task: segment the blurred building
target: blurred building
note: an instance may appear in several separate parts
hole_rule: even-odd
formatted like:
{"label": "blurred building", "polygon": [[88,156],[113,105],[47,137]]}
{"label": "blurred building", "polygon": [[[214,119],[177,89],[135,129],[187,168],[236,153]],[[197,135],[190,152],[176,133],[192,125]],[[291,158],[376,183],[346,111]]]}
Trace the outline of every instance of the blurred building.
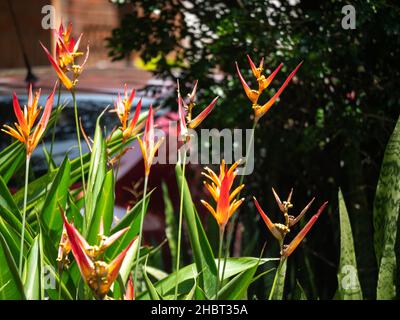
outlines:
{"label": "blurred building", "polygon": [[[77,0],[37,0],[33,1],[19,0],[0,0],[0,45],[2,49],[0,52],[0,69],[17,68],[21,68],[25,67],[23,55],[23,50],[26,52],[28,59],[32,66],[48,65],[48,62],[39,44],[39,39],[45,45],[51,47],[52,39],[51,31],[47,30],[42,27],[42,21],[46,19],[46,6],[51,5],[54,7],[55,17],[55,24],[58,28],[62,18],[64,25],[72,21],[74,28],[74,34],[78,35],[84,32],[85,38],[83,44],[87,42],[90,44],[90,49],[91,57],[89,61],[90,65],[103,65],[109,62],[105,45],[105,38],[111,35],[111,30],[119,25],[119,13],[117,7],[107,0],[87,0],[83,1]],[[13,18],[14,13],[15,21]]]}

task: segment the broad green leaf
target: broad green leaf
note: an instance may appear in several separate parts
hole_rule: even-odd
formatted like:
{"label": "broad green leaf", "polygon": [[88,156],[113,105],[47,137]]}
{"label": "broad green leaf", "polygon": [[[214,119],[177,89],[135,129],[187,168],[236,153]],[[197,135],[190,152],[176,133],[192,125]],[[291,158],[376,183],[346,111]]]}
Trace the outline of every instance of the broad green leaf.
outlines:
{"label": "broad green leaf", "polygon": [[13,175],[16,170],[23,164],[26,157],[25,152],[25,148],[23,144],[18,141],[16,141],[4,149],[0,153],[0,176],[5,180],[3,181],[8,182]]}
{"label": "broad green leaf", "polygon": [[8,246],[14,260],[18,262],[20,250],[20,242],[21,236],[19,232],[18,232],[4,220],[0,217],[0,232],[3,236]]}
{"label": "broad green leaf", "polygon": [[247,270],[243,271],[232,279],[221,288],[218,294],[218,300],[238,300],[242,299],[246,296],[248,287],[252,282],[253,278],[258,267],[256,264],[255,266]]}
{"label": "broad green leaf", "polygon": [[[107,256],[111,259],[115,258],[119,252],[120,252],[139,234],[140,224],[140,216],[142,208],[142,203],[143,199],[141,199],[135,206],[128,211],[128,212],[115,227],[112,228],[111,233],[112,234],[126,227],[130,227],[130,229],[113,244],[107,251]],[[152,191],[146,195],[145,210],[145,216],[147,212],[147,208]]]}
{"label": "broad green leaf", "polygon": [[114,177],[113,170],[109,170],[106,175],[103,182],[101,189],[101,193],[98,195],[95,208],[93,217],[90,224],[87,239],[88,243],[92,245],[96,244],[100,233],[100,229],[101,223],[103,223],[104,233],[105,235],[109,235],[109,232],[113,221],[114,201]]}
{"label": "broad green leaf", "polygon": [[374,237],[375,251],[377,256],[379,272],[378,276],[377,293],[377,299],[394,299],[396,296],[396,271],[397,267],[395,247],[400,206],[400,117],[386,147],[375,197],[374,204]]}
{"label": "broad green leaf", "polygon": [[[204,289],[205,293],[210,296],[216,293],[216,282],[217,270],[214,257],[206,235],[194,207],[194,206],[189,189],[185,178],[183,185],[183,213],[187,224],[190,242],[196,267],[199,274],[199,286]],[[176,164],[175,170],[177,179],[178,187],[180,189],[182,181],[182,171],[180,165]],[[203,274],[207,276],[207,280],[203,275]]]}
{"label": "broad green leaf", "polygon": [[18,273],[17,267],[6,242],[2,234],[0,232],[0,287],[4,287],[0,292],[0,300],[18,300],[25,299],[24,291],[21,279]]}
{"label": "broad green leaf", "polygon": [[40,255],[39,240],[40,236],[38,235],[34,240],[31,248],[28,254],[25,264],[23,280],[24,285],[24,289],[25,295],[27,300],[39,300],[41,296],[41,261]]}
{"label": "broad green leaf", "polygon": [[57,171],[57,173],[52,183],[44,203],[40,217],[41,221],[47,232],[57,231],[62,229],[62,220],[59,208],[60,205],[63,209],[66,203],[68,194],[68,190],[70,183],[70,162],[66,156],[63,162]]}
{"label": "broad green leaf", "polygon": [[[261,265],[270,261],[277,260],[266,258],[262,259],[250,257],[242,257],[240,258],[228,258],[227,261],[225,273],[225,279],[229,279],[229,278],[238,274],[244,271],[252,268],[258,264]],[[187,291],[183,290],[178,290],[182,294],[187,294],[191,290],[193,283],[193,277],[197,274],[193,272],[193,267],[196,270],[197,267],[195,263],[188,265],[179,270],[178,277],[179,288],[185,287],[185,283],[189,282],[189,286],[187,287]],[[165,297],[173,293],[175,287],[176,273],[174,272],[167,277],[160,281],[155,284],[154,285],[158,292]],[[149,299],[149,296],[147,292],[141,294],[136,298],[140,299]],[[215,259],[215,264],[217,261]]]}
{"label": "broad green leaf", "polygon": [[338,277],[338,297],[342,300],[362,300],[363,298],[358,276],[357,265],[351,226],[347,210],[341,190],[339,188],[338,200],[339,199],[340,234],[340,259],[337,277]]}
{"label": "broad green leaf", "polygon": [[90,162],[89,171],[86,189],[85,202],[85,219],[86,227],[89,228],[91,221],[93,217],[95,208],[99,194],[105,178],[106,173],[107,159],[106,150],[106,146],[100,125],[100,121],[101,117],[98,117],[96,124],[96,126]]}
{"label": "broad green leaf", "polygon": [[146,266],[146,269],[147,273],[159,281],[167,277],[168,275],[169,274],[161,270],[150,266]]}
{"label": "broad green leaf", "polygon": [[169,196],[167,186],[163,181],[162,185],[163,197],[165,209],[164,208],[165,216],[165,233],[168,240],[172,264],[174,272],[176,265],[177,249],[178,229],[177,222],[176,222],[174,209]]}
{"label": "broad green leaf", "polygon": [[[22,228],[22,216],[13,198],[1,176],[0,177],[0,217],[4,219],[4,221],[15,229],[19,232]],[[26,228],[27,241],[32,242],[32,236],[31,238],[32,231],[29,225],[27,223]]]}

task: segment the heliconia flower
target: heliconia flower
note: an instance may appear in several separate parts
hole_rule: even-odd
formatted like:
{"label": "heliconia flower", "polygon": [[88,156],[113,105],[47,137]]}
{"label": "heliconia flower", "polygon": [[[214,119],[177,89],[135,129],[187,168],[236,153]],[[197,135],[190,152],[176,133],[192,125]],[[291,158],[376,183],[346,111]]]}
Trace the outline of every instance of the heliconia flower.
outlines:
{"label": "heliconia flower", "polygon": [[[76,43],[73,37],[71,37],[72,25],[71,23],[65,32],[61,23],[59,30],[55,32],[56,42],[56,57],[54,58],[45,46],[40,41],[40,43],[46,54],[51,64],[64,86],[69,90],[73,90],[78,81],[78,78],[82,72],[83,68],[87,61],[89,54],[89,46],[87,46],[86,54],[83,63],[79,65],[75,63],[75,58],[83,55],[83,52],[78,51],[82,35],[81,34]],[[72,72],[72,79],[68,76],[68,72]]]}
{"label": "heliconia flower", "polygon": [[301,242],[309,231],[325,208],[328,202],[325,202],[319,209],[317,213],[313,216],[303,228],[290,243],[290,244],[283,249],[283,256],[285,257],[289,257]]}
{"label": "heliconia flower", "polygon": [[254,196],[253,199],[257,209],[265,223],[272,235],[279,241],[283,241],[285,233],[289,232],[289,229],[285,226],[281,224],[276,224],[272,222],[262,209],[259,204],[256,198]]}
{"label": "heliconia flower", "polygon": [[134,300],[134,289],[132,276],[130,274],[128,281],[127,286],[125,291],[124,300]]}
{"label": "heliconia flower", "polygon": [[155,141],[154,126],[154,117],[152,105],[150,105],[148,116],[146,122],[145,129],[143,137],[143,141],[139,136],[138,138],[144,161],[145,170],[145,174],[147,177],[150,173],[150,171],[155,154],[160,146],[164,140],[164,137],[160,138],[156,143]]}
{"label": "heliconia flower", "polygon": [[262,93],[270,84],[283,65],[282,63],[266,78],[263,74],[262,76],[264,58],[262,60],[257,68],[254,63],[249,56],[247,56],[252,72],[256,79],[258,83],[258,90],[251,89],[243,77],[240,71],[237,63],[235,63],[238,75],[242,85],[248,98],[252,103],[253,108],[255,113],[255,119],[256,121],[260,118],[269,110],[279,97],[288,84],[295,74],[303,62],[299,63],[296,67],[287,78],[283,84],[275,94],[265,104],[261,105],[257,102]]}
{"label": "heliconia flower", "polygon": [[29,88],[28,101],[22,112],[16,93],[13,94],[13,108],[17,119],[17,123],[14,123],[15,128],[5,125],[3,131],[25,144],[27,156],[30,157],[43,135],[46,129],[50,117],[54,99],[55,90],[57,83],[57,81],[52,92],[48,97],[41,117],[35,128],[34,127],[35,122],[42,108],[38,106],[40,94],[40,88],[33,96],[31,84]]}
{"label": "heliconia flower", "polygon": [[201,199],[201,202],[215,218],[221,230],[224,229],[229,219],[232,215],[239,207],[243,203],[244,199],[235,199],[238,193],[244,188],[244,184],[240,185],[231,192],[231,190],[234,180],[237,175],[237,171],[236,169],[240,162],[240,160],[237,161],[228,169],[223,159],[220,166],[220,172],[218,177],[215,172],[209,168],[205,168],[206,172],[202,172],[203,175],[211,181],[209,182],[204,181],[204,184],[207,189],[216,203],[216,210],[207,202]]}
{"label": "heliconia flower", "polygon": [[192,92],[188,96],[189,102],[187,105],[184,100],[181,96],[179,86],[179,81],[178,84],[178,105],[180,126],[180,130],[184,132],[186,128],[194,129],[199,126],[210,113],[214,108],[216,103],[220,96],[215,97],[211,102],[200,114],[193,118],[193,109],[196,105],[195,106],[195,102],[197,91],[198,82],[196,79]]}
{"label": "heliconia flower", "polygon": [[102,260],[94,259],[87,252],[87,243],[77,229],[69,223],[64,214],[63,216],[64,226],[70,243],[72,252],[81,274],[84,280],[91,289],[96,297],[99,299],[103,299],[109,291],[111,286],[116,279],[124,259],[128,251],[136,240],[136,238],[131,241],[130,243],[115,259],[108,263]]}
{"label": "heliconia flower", "polygon": [[279,241],[282,247],[281,255],[284,257],[288,257],[292,253],[302,240],[315,222],[326,206],[328,202],[325,202],[314,216],[310,220],[306,225],[293,240],[288,246],[284,245],[283,244],[286,234],[290,232],[290,228],[298,222],[302,218],[313,202],[315,198],[310,201],[297,217],[292,216],[288,214],[288,210],[294,206],[291,204],[291,200],[293,189],[292,189],[286,201],[282,202],[277,194],[274,189],[272,189],[276,201],[280,210],[284,214],[285,220],[285,224],[277,223],[273,223],[266,214],[261,207],[255,197],[253,197],[255,205],[258,211],[272,235]]}
{"label": "heliconia flower", "polygon": [[135,90],[133,89],[128,97],[127,86],[125,83],[124,90],[124,95],[123,99],[119,93],[116,103],[114,105],[114,112],[116,112],[120,120],[122,133],[124,140],[136,134],[141,128],[140,126],[136,126],[139,118],[142,103],[142,99],[140,99],[136,106],[135,113],[128,126],[128,121],[130,113],[131,106],[135,95]]}

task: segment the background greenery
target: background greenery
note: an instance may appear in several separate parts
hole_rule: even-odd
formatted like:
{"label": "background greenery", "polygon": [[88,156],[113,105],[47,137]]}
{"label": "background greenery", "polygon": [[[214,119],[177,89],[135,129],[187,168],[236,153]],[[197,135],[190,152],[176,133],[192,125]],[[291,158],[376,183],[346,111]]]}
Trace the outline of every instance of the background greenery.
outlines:
{"label": "background greenery", "polygon": [[[123,1],[127,13],[108,41],[111,58],[122,59],[133,51],[140,52],[140,57],[146,62],[155,62],[153,73],[164,80],[179,77],[188,90],[194,79],[200,79],[199,105],[203,105],[217,94],[222,96],[222,102],[202,126],[219,128],[232,127],[250,128],[252,111],[239,83],[234,66],[236,60],[246,80],[252,79],[245,54],[250,54],[256,64],[264,55],[268,73],[282,61],[285,65],[270,87],[277,88],[299,61],[304,60],[296,80],[289,85],[280,100],[260,122],[256,135],[256,166],[254,174],[246,178],[247,194],[257,196],[266,210],[275,220],[279,217],[269,188],[275,187],[283,197],[294,187],[294,211],[300,211],[312,196],[317,196],[317,205],[328,199],[330,205],[304,244],[296,252],[288,265],[287,288],[296,288],[296,277],[310,298],[332,298],[337,287],[336,269],[339,263],[339,222],[337,194],[340,185],[346,203],[354,236],[356,256],[364,298],[375,299],[378,270],[373,235],[373,202],[384,150],[399,114],[400,93],[399,89],[400,5],[395,1],[350,1],[356,10],[356,30],[344,30],[341,26],[341,9],[348,1],[271,1],[143,0],[139,4],[134,1]],[[261,222],[254,226],[259,220],[253,207],[241,209],[240,220],[244,227],[242,253],[257,257],[265,240],[268,239],[268,255],[276,256],[277,247]],[[261,287],[252,289],[259,294],[266,290]],[[165,103],[174,107],[176,102],[172,99]]]}

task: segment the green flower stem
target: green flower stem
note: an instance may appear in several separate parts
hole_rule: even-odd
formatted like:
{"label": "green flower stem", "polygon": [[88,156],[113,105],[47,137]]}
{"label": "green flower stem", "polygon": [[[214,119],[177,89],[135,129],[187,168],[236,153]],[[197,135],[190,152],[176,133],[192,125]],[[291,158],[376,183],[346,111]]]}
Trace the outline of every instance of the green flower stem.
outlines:
{"label": "green flower stem", "polygon": [[[226,248],[223,266],[222,273],[222,279],[224,276],[226,267],[227,259],[229,255],[230,248],[234,229],[235,224],[238,217],[239,209],[238,212],[234,213],[234,214],[230,223],[228,227],[227,237]],[[254,141],[255,131],[258,121],[258,119],[256,119],[253,124],[251,137],[250,138],[250,142],[248,147],[246,151],[246,154],[244,168],[244,172],[246,172],[247,168],[248,157],[250,152],[250,149]],[[245,174],[241,175],[239,185],[243,185],[244,178]],[[240,191],[236,197],[236,199],[240,199],[240,195]]]}
{"label": "green flower stem", "polygon": [[182,175],[181,179],[180,198],[180,204],[179,217],[178,234],[177,249],[176,268],[175,273],[176,271],[175,284],[175,300],[177,299],[178,291],[178,275],[180,267],[180,261],[181,241],[182,231],[183,209],[183,205],[184,185],[185,177],[186,157],[187,153],[185,148],[182,163]]}
{"label": "green flower stem", "polygon": [[50,150],[49,155],[50,153],[50,160],[52,159],[53,147],[55,141],[56,127],[60,110],[61,109],[60,104],[61,86],[61,81],[58,86],[58,90],[57,107],[56,112],[55,119],[52,131],[52,136]]}
{"label": "green flower stem", "polygon": [[141,214],[140,219],[140,225],[138,243],[138,248],[137,252],[135,269],[134,274],[134,280],[133,284],[135,289],[134,292],[138,294],[137,280],[139,264],[140,255],[142,238],[143,228],[143,223],[145,210],[146,200],[147,191],[148,179],[148,175],[145,176],[144,184],[143,197]]}
{"label": "green flower stem", "polygon": [[86,191],[86,187],[84,171],[83,157],[82,150],[80,135],[79,119],[75,93],[76,92],[72,91],[71,92],[73,98],[74,108],[76,127],[76,131],[77,135],[78,145],[80,156],[81,167],[82,183],[82,187],[84,194],[84,200],[85,202]]}
{"label": "green flower stem", "polygon": [[221,263],[222,251],[224,235],[225,227],[220,227],[219,238],[218,260],[217,273],[217,282],[216,291],[217,289],[216,296],[216,300],[218,300],[219,295],[220,287],[223,282],[223,277],[224,277],[223,273],[221,276],[221,280],[220,277]]}
{"label": "green flower stem", "polygon": [[29,173],[30,155],[27,155],[26,160],[25,173],[24,194],[23,206],[22,223],[21,239],[20,246],[19,267],[19,275],[22,276],[23,259],[24,253],[23,255],[24,248],[26,221],[26,213],[27,203],[28,187]]}

